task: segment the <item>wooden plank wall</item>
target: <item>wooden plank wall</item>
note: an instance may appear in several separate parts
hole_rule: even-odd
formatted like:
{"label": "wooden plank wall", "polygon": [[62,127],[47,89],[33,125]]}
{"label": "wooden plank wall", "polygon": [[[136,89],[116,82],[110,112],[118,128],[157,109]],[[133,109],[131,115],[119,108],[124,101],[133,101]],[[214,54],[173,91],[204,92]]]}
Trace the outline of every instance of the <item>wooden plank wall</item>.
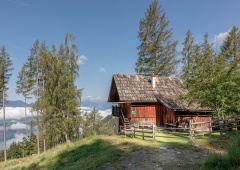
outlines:
{"label": "wooden plank wall", "polygon": [[[193,122],[199,122],[208,121],[208,115],[191,115],[187,112],[182,113],[182,115],[175,115],[174,111],[169,111],[166,107],[159,103],[141,103],[137,104],[131,103],[133,104],[127,103],[121,103],[120,106],[125,116],[127,116],[130,122],[130,124],[146,121],[154,122],[157,126],[163,126],[167,123],[187,122],[189,122],[189,119],[193,119]],[[208,126],[208,124],[200,124],[196,126]],[[135,110],[136,114],[132,114],[132,110]]]}
{"label": "wooden plank wall", "polygon": [[136,123],[145,121],[146,122],[154,122],[156,125],[156,104],[133,104],[131,107],[131,113],[132,113],[132,110],[135,110],[136,113],[131,115],[131,123]]}
{"label": "wooden plank wall", "polygon": [[173,111],[169,111],[166,107],[159,103],[157,103],[156,108],[157,116],[156,120],[157,118],[157,126],[164,126],[166,122],[167,123],[174,123],[175,121],[175,115]]}
{"label": "wooden plank wall", "polygon": [[[193,122],[200,122],[209,121],[209,119],[208,115],[189,115],[189,113],[185,115],[176,115],[176,121],[181,122],[189,122],[190,119],[193,119]],[[205,123],[203,124],[199,124],[194,127],[200,127],[209,126],[209,123]]]}

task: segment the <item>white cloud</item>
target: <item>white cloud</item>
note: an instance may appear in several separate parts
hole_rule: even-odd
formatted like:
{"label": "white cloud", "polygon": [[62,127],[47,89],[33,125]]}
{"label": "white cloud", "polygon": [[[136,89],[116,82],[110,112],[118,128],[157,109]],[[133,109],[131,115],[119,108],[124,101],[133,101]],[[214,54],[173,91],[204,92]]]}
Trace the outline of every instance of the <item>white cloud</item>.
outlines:
{"label": "white cloud", "polygon": [[91,112],[93,108],[91,107],[81,107],[81,109],[85,114],[85,112],[90,113]]}
{"label": "white cloud", "polygon": [[9,148],[12,143],[15,142],[21,142],[23,137],[26,136],[22,133],[18,134],[19,133],[15,133],[14,136],[14,138],[6,141],[6,147]]}
{"label": "white cloud", "polygon": [[95,97],[91,96],[84,96],[86,97],[83,96],[82,100],[84,101],[97,102],[99,103],[100,101],[100,103],[103,102],[107,101],[107,99],[105,98],[103,98],[100,96]]}
{"label": "white cloud", "polygon": [[80,56],[79,57],[79,58],[77,62],[78,65],[82,65],[86,63],[84,62],[89,59],[85,56],[83,55],[82,55]]}
{"label": "white cloud", "polygon": [[104,119],[107,115],[111,115],[112,113],[112,109],[109,109],[105,110],[99,110],[99,111],[102,117],[103,115]]}
{"label": "white cloud", "polygon": [[[18,134],[20,133],[15,133],[14,136],[15,137],[11,139],[6,141],[6,144],[7,150],[13,142],[21,142],[23,137],[26,136],[22,133]],[[0,144],[0,150],[3,150],[4,149],[4,145],[2,141]]]}
{"label": "white cloud", "polygon": [[102,72],[106,72],[106,69],[102,67],[100,67],[99,71]]}
{"label": "white cloud", "polygon": [[[107,109],[105,110],[98,110],[98,111],[102,117],[103,115],[104,119],[106,116],[112,114],[112,109]],[[84,112],[90,113],[92,111],[93,107],[81,107],[81,110]]]}
{"label": "white cloud", "polygon": [[[18,122],[16,123],[11,125],[9,129],[15,130],[22,129],[26,129],[26,124],[25,124]],[[29,127],[28,126],[28,128],[29,128]]]}
{"label": "white cloud", "polygon": [[217,36],[216,34],[213,40],[213,43],[217,45],[217,46],[221,46],[223,42],[228,35],[231,29],[230,28],[227,32],[223,32],[218,34]]}
{"label": "white cloud", "polygon": [[[23,107],[6,107],[5,110],[5,118],[8,119],[20,119],[25,117],[25,108]],[[31,108],[29,107],[27,107],[27,116],[32,116]],[[3,111],[1,108],[0,112],[1,110],[0,115],[0,119],[3,119]]]}

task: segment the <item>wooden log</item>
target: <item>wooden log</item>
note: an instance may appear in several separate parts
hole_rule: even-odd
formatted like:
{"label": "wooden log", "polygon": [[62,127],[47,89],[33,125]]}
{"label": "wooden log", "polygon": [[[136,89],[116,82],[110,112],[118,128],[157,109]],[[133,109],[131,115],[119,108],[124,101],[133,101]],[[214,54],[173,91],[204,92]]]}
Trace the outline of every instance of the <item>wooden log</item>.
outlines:
{"label": "wooden log", "polygon": [[154,124],[152,124],[152,128],[153,136],[153,140],[155,140],[155,129]]}
{"label": "wooden log", "polygon": [[227,125],[228,127],[228,120],[226,119],[226,115],[224,115],[224,120],[225,118],[224,122],[225,126],[224,126],[227,134],[228,129]]}
{"label": "wooden log", "polygon": [[192,132],[192,139],[194,140],[195,139],[194,134],[195,130],[194,132],[194,127],[195,129],[193,122],[193,118],[192,120],[192,128],[191,126]]}
{"label": "wooden log", "polygon": [[206,133],[198,133],[192,134],[195,136],[202,136],[207,134],[211,134],[208,132]]}
{"label": "wooden log", "polygon": [[211,137],[211,133],[212,129],[211,124],[211,119],[209,115],[209,137]]}
{"label": "wooden log", "polygon": [[206,126],[202,127],[192,128],[192,130],[196,130],[194,131],[199,130],[208,129],[209,127],[210,126]]}
{"label": "wooden log", "polygon": [[219,124],[219,128],[220,130],[219,130],[221,137],[223,134],[221,130],[222,130],[222,125],[221,127],[219,116],[218,118]]}
{"label": "wooden log", "polygon": [[157,136],[157,135],[154,137],[159,137],[172,138],[178,138],[180,137],[176,137],[164,136]]}
{"label": "wooden log", "polygon": [[160,128],[162,129],[158,128],[155,130],[189,130],[189,128]]}
{"label": "wooden log", "polygon": [[188,135],[188,133],[184,133],[174,132],[163,132],[161,133],[171,134],[175,134],[184,135]]}
{"label": "wooden log", "polygon": [[190,140],[192,140],[192,128],[191,130],[192,123],[192,119],[190,119],[189,122],[189,132]]}

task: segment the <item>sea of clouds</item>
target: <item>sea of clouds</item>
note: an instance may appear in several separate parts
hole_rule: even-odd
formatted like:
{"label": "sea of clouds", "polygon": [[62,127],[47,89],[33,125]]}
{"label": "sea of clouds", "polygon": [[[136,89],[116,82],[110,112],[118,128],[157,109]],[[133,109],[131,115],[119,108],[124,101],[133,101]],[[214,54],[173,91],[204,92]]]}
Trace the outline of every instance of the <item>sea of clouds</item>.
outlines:
{"label": "sea of clouds", "polygon": [[[13,141],[18,142],[22,141],[22,138],[27,135],[26,134],[25,114],[25,108],[23,107],[6,107],[5,111],[6,127],[7,139],[6,144],[8,149],[9,147]],[[3,144],[3,111],[1,108],[0,113],[0,150],[2,150],[4,145]],[[36,113],[32,111],[33,110],[29,107],[27,107],[27,117],[28,127],[30,130],[30,121],[32,120]],[[111,114],[111,109],[107,109],[105,110],[98,110],[101,116],[102,115],[104,117]],[[92,111],[93,107],[80,107],[81,110],[84,114],[85,112],[89,113]]]}

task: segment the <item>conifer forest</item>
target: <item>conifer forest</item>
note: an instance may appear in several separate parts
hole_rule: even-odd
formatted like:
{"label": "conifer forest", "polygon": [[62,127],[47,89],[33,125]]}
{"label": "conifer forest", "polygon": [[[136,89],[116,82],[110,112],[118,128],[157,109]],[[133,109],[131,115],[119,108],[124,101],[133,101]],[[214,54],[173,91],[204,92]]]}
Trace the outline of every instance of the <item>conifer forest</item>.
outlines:
{"label": "conifer forest", "polygon": [[[83,88],[77,88],[76,81],[81,74],[79,60],[79,50],[81,47],[74,42],[76,37],[72,34],[66,33],[60,45],[48,44],[50,42],[36,40],[33,44],[25,61],[18,73],[15,89],[9,88],[9,81],[12,77],[13,67],[13,62],[8,52],[9,46],[5,45],[0,46],[0,106],[3,116],[3,129],[4,148],[0,153],[0,161],[2,162],[16,158],[20,158],[42,153],[57,146],[65,143],[69,144],[96,135],[117,135],[119,120],[111,115],[104,118],[94,106],[89,114],[82,111],[80,107],[81,105]],[[139,42],[138,46],[134,47],[137,51],[134,72],[137,75],[167,77],[178,77],[181,79],[183,88],[188,90],[187,94],[179,96],[178,100],[188,104],[197,103],[203,108],[208,108],[212,110],[211,116],[214,118],[223,118],[224,115],[231,116],[240,115],[240,31],[238,27],[233,25],[221,44],[217,45],[209,37],[209,33],[202,32],[202,36],[201,40],[195,38],[195,33],[189,29],[184,36],[185,38],[180,41],[174,39],[174,29],[164,9],[157,0],[153,0],[142,17],[139,22],[139,29],[136,34]],[[5,111],[8,95],[10,90],[23,97],[25,105],[25,115],[26,133],[21,142],[13,142],[8,149],[6,143],[6,139],[7,133],[5,116],[9,113]],[[31,109],[33,118],[29,127],[26,106],[31,99],[35,101]],[[109,82],[106,82],[106,86],[109,87]]]}

